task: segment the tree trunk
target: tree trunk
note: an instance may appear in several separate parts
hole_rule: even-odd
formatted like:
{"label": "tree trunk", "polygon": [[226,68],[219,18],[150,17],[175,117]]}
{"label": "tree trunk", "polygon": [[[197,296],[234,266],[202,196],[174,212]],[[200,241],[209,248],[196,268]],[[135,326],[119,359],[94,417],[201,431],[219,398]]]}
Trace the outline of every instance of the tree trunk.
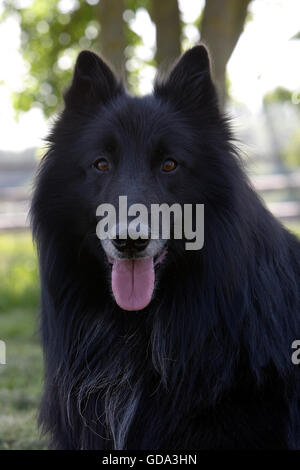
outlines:
{"label": "tree trunk", "polygon": [[166,68],[180,55],[181,49],[180,45],[181,33],[179,10],[177,0],[151,0],[150,11],[152,19],[156,26],[156,54],[155,58],[158,66],[162,69]]}
{"label": "tree trunk", "polygon": [[248,6],[251,0],[223,0],[221,3],[220,0],[206,0],[205,7],[201,24],[201,39],[208,47],[210,51],[212,59],[212,71],[219,94],[220,102],[221,106],[224,106],[226,97],[226,89],[225,82],[226,66],[241,34],[243,29],[247,13]]}
{"label": "tree trunk", "polygon": [[100,24],[101,28],[100,33],[100,51],[110,64],[113,66],[114,70],[119,78],[124,77],[124,50],[126,46],[123,15],[124,7],[124,0],[100,0],[99,5]]}

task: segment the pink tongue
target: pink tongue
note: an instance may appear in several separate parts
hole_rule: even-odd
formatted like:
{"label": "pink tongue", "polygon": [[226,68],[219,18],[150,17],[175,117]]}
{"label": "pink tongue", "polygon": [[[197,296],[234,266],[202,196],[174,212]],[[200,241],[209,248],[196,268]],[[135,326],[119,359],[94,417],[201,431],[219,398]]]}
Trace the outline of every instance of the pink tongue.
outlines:
{"label": "pink tongue", "polygon": [[135,310],[140,310],[144,308],[150,303],[154,287],[154,280],[155,278],[153,262],[153,258],[142,258],[133,260],[128,259],[124,260],[114,260],[112,270],[112,288],[115,299],[117,303],[122,309],[130,311]]}

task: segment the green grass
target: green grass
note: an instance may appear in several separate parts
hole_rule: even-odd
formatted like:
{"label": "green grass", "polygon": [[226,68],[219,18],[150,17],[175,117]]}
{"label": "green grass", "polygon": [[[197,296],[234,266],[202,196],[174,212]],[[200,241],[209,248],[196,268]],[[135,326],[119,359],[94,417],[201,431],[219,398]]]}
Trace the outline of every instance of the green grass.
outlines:
{"label": "green grass", "polygon": [[32,244],[31,238],[28,232],[13,233],[1,234],[0,239],[0,277],[1,281],[0,286],[0,312],[4,312],[15,308],[19,308],[33,310],[38,304],[39,293],[38,286],[38,275],[36,259]]}
{"label": "green grass", "polygon": [[37,318],[39,295],[39,289],[36,256],[32,244],[30,234],[26,232],[0,234],[0,339],[6,342],[6,365],[0,365],[0,449],[38,449],[45,448],[45,441],[40,437],[36,424],[36,417],[41,394],[42,382],[42,354],[37,332]]}
{"label": "green grass", "polygon": [[[37,263],[29,232],[17,232],[19,233],[0,234],[0,340],[6,341],[7,357],[7,365],[0,365],[0,449],[40,449],[46,447],[45,441],[40,437],[36,424],[36,417],[40,399],[42,386],[42,354],[37,332],[37,318],[39,295]],[[300,236],[300,224],[288,227]]]}

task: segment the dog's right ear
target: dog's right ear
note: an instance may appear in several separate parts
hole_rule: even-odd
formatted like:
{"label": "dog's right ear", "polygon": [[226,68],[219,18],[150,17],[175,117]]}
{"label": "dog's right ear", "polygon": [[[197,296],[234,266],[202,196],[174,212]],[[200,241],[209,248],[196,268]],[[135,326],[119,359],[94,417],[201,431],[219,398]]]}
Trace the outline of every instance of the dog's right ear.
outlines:
{"label": "dog's right ear", "polygon": [[119,82],[110,68],[98,55],[90,51],[84,50],[78,56],[76,63],[71,86],[64,96],[65,104],[67,109],[73,109],[78,111],[87,107],[94,106],[105,103],[114,97],[123,90],[121,83]]}

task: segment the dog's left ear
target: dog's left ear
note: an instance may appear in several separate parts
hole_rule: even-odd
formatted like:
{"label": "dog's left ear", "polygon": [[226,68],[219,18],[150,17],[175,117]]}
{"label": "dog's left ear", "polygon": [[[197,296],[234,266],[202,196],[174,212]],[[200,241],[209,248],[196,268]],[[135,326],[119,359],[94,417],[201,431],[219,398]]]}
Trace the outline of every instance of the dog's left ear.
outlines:
{"label": "dog's left ear", "polygon": [[87,50],[85,50],[80,52],[76,62],[72,83],[69,89],[64,96],[66,108],[79,110],[88,107],[105,103],[122,91],[122,86],[118,81],[110,68],[99,56],[92,52]]}
{"label": "dog's left ear", "polygon": [[217,95],[216,90],[211,78],[209,57],[207,49],[202,45],[198,45],[184,53],[171,70],[168,77],[160,81],[159,78],[155,86],[154,91],[155,95],[167,100],[171,100],[177,107],[186,109],[190,112],[196,112],[202,109],[206,104],[210,106],[214,103],[217,108]]}

